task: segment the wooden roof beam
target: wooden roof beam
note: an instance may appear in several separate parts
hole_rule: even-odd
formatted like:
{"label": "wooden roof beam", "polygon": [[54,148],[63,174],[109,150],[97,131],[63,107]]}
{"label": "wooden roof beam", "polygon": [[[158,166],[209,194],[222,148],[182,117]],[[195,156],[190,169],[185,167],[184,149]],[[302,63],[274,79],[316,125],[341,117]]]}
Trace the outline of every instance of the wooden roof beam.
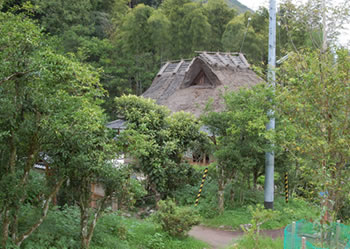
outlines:
{"label": "wooden roof beam", "polygon": [[239,66],[234,60],[232,55],[229,54],[228,56],[232,62],[234,66]]}
{"label": "wooden roof beam", "polygon": [[158,77],[162,75],[162,74],[170,63],[171,62],[167,62],[161,69],[158,73],[157,75]]}
{"label": "wooden roof beam", "polygon": [[203,56],[207,58],[211,63],[212,64],[216,66],[219,64],[213,60],[207,53],[208,52],[203,52]]}
{"label": "wooden roof beam", "polygon": [[195,56],[191,61],[186,70],[185,73],[187,73],[192,65],[196,58]]}
{"label": "wooden roof beam", "polygon": [[229,62],[228,64],[226,60],[220,53],[217,52],[216,54],[218,57],[223,63],[227,68],[229,66]]}
{"label": "wooden roof beam", "polygon": [[247,61],[242,53],[239,53],[239,56],[242,62],[248,67],[250,67],[249,63]]}
{"label": "wooden roof beam", "polygon": [[184,60],[181,60],[176,67],[172,73],[172,74],[176,74],[181,66],[184,62]]}

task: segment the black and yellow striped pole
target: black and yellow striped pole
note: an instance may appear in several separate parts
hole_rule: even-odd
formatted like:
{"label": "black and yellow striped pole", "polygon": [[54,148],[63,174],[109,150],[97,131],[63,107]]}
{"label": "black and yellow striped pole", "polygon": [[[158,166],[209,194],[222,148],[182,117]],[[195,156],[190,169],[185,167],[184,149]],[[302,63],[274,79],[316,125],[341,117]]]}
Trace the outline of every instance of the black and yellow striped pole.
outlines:
{"label": "black and yellow striped pole", "polygon": [[285,202],[288,203],[289,198],[288,183],[288,173],[285,173],[284,183],[285,187]]}
{"label": "black and yellow striped pole", "polygon": [[199,192],[196,199],[195,206],[196,207],[198,205],[202,190],[204,183],[205,182],[208,171],[208,168],[205,168],[203,178],[202,176],[202,181],[200,187]]}

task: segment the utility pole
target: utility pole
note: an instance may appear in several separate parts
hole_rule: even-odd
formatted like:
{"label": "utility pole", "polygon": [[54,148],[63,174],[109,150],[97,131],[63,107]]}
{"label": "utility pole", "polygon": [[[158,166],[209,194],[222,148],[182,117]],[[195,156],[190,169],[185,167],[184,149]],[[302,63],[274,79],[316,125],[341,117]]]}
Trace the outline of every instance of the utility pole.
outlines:
{"label": "utility pole", "polygon": [[322,3],[322,31],[323,35],[322,44],[322,53],[325,53],[327,49],[327,30],[326,15],[326,11],[325,0],[323,0]]}
{"label": "utility pole", "polygon": [[[270,87],[275,88],[275,77],[276,55],[276,0],[270,0],[269,13],[269,38],[268,61],[268,83]],[[272,148],[272,151],[266,153],[265,170],[265,175],[264,198],[264,205],[266,209],[273,209],[274,195],[274,152]],[[275,118],[271,116],[274,114],[274,110],[269,110],[268,114],[267,114],[270,118],[269,122],[266,127],[267,130],[275,130]]]}

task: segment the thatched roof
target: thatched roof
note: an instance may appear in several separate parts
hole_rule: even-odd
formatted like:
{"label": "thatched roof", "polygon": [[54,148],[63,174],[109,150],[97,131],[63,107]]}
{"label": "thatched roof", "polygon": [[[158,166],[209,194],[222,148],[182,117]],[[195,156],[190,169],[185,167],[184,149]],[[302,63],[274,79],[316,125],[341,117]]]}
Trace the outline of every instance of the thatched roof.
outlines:
{"label": "thatched roof", "polygon": [[212,99],[214,109],[218,111],[222,109],[223,105],[220,96],[226,91],[234,91],[242,87],[250,87],[264,81],[251,70],[249,65],[243,54],[239,53],[200,52],[199,55],[191,60],[185,60],[168,62],[162,67],[149,88],[143,95],[143,97],[155,99],[158,104],[167,106],[172,112],[181,111],[181,110],[192,113],[198,117],[202,112],[209,100]]}

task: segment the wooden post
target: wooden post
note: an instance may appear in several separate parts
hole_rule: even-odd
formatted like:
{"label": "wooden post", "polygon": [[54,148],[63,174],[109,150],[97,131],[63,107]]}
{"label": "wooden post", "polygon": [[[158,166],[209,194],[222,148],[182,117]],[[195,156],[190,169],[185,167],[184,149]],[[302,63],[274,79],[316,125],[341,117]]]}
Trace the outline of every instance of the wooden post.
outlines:
{"label": "wooden post", "polygon": [[336,248],[338,248],[339,243],[340,231],[341,233],[340,228],[341,230],[340,224],[340,220],[337,220],[336,229]]}
{"label": "wooden post", "polygon": [[306,237],[302,237],[302,249],[306,249]]}
{"label": "wooden post", "polygon": [[296,223],[294,220],[292,223],[292,233],[291,237],[292,235],[292,240],[291,242],[292,246],[291,244],[291,249],[295,249],[295,235],[296,227]]}

